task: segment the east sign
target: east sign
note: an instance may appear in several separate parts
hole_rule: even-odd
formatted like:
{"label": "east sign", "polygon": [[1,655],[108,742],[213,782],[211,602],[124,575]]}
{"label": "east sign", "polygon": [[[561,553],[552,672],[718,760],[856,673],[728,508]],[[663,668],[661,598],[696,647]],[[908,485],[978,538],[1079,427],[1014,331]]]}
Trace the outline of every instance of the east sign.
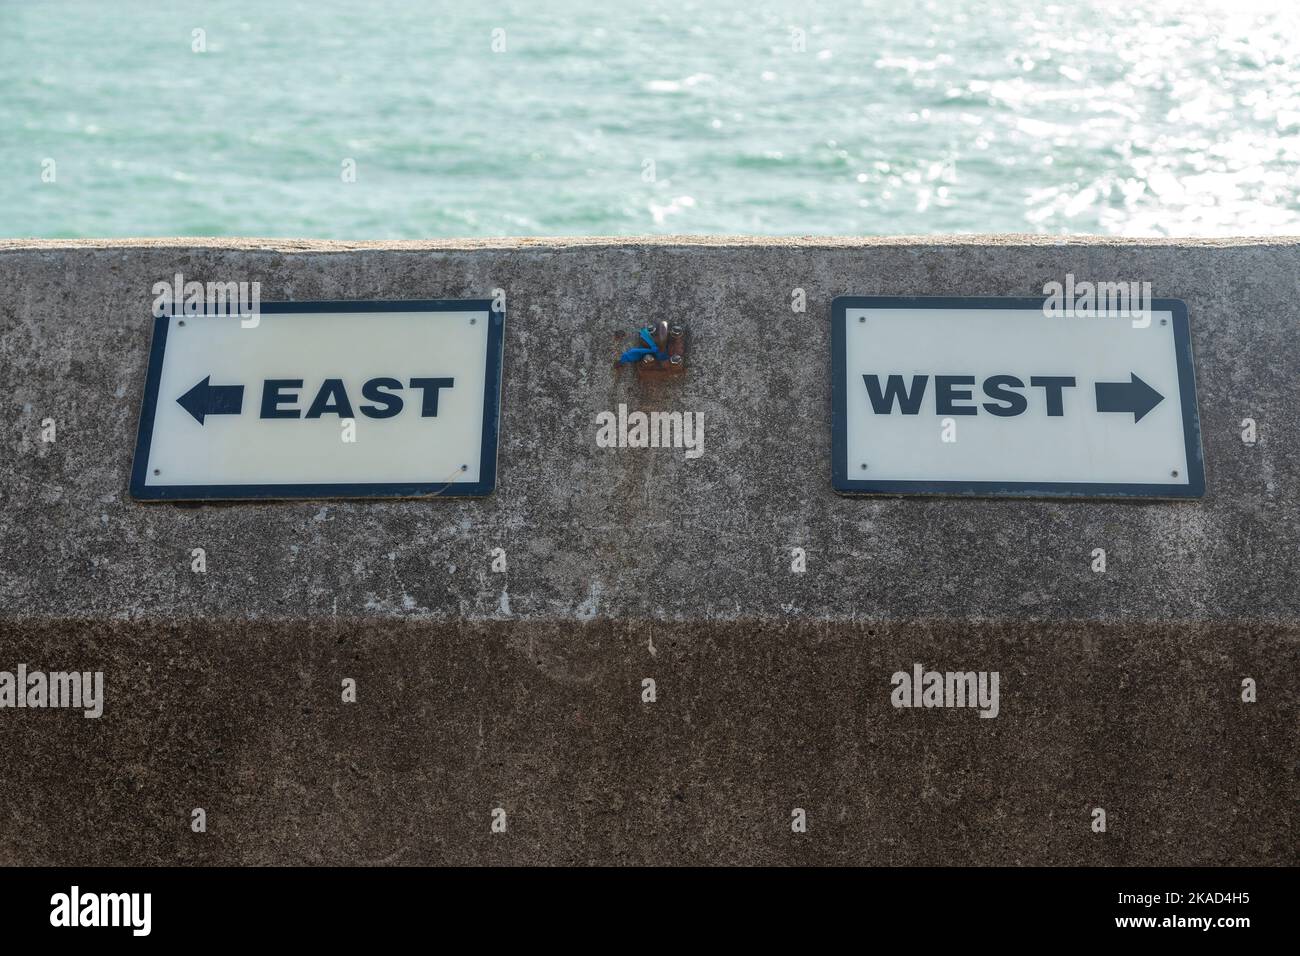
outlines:
{"label": "east sign", "polygon": [[504,313],[493,310],[491,300],[263,303],[257,316],[172,314],[156,318],[131,483],[132,496],[144,500],[261,499],[285,498],[479,496],[492,492],[495,482]]}

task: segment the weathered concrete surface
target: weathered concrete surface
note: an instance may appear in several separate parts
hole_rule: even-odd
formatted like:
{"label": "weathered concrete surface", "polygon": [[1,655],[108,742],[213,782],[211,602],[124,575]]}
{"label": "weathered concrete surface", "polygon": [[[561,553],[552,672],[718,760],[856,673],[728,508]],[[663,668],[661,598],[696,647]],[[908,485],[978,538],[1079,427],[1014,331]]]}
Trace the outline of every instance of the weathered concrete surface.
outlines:
{"label": "weathered concrete surface", "polygon": [[[623,240],[360,244],[259,241],[0,242],[0,390],[9,412],[0,477],[0,668],[103,669],[108,688],[106,715],[0,710],[0,862],[709,862],[1294,863],[1297,641],[1300,636],[1300,422],[1300,241],[1131,243],[986,237],[936,241]],[[1030,295],[1069,272],[1090,279],[1144,279],[1190,305],[1209,492],[1201,502],[1139,504],[837,498],[829,487],[829,301],[837,294]],[[151,286],[181,270],[188,279],[261,281],[263,300],[508,296],[499,486],[488,500],[146,507],[125,494],[148,345]],[[939,669],[1001,670],[1001,716],[982,721],[969,711],[897,711],[888,705],[889,675],[918,661]],[[706,455],[690,462],[678,451],[596,449],[594,416],[618,405],[705,413]],[[691,372],[654,392],[608,367],[633,328],[663,314],[691,325]],[[488,833],[490,808],[509,810],[507,834]],[[341,678],[359,680],[359,703],[339,703]],[[193,806],[209,810],[210,833],[189,832]],[[808,549],[808,573],[790,574],[790,548]],[[790,834],[793,806],[809,810],[809,833]],[[1090,832],[1091,807],[1108,809],[1109,833]],[[509,573],[490,573],[491,548],[507,549]],[[642,677],[658,680],[659,702],[640,703]],[[1239,701],[1244,676],[1259,681],[1259,703]],[[208,573],[190,573],[191,548],[207,549]],[[1259,422],[1258,444],[1240,441],[1243,417]],[[790,313],[793,288],[807,290],[807,314]],[[1107,548],[1107,573],[1089,570],[1094,547]],[[43,418],[57,420],[58,442],[40,442]]]}

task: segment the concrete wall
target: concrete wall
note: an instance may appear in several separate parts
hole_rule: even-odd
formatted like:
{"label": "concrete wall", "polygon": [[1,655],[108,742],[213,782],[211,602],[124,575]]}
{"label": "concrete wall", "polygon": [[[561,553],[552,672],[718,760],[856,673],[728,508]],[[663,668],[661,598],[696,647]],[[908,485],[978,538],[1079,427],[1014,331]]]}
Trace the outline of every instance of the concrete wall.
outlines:
{"label": "concrete wall", "polygon": [[[0,669],[104,670],[106,715],[0,710],[0,863],[741,862],[1238,864],[1295,862],[1300,558],[1300,241],[1132,242],[982,237],[957,240],[620,240],[354,244],[284,241],[0,242],[0,391],[7,414],[0,472]],[[1152,280],[1155,294],[1186,299],[1194,337],[1208,487],[1204,500],[1178,503],[845,499],[830,491],[829,302],[837,294],[1031,295],[1065,276]],[[149,341],[151,285],[182,271],[188,279],[261,281],[263,300],[470,297],[505,288],[508,300],[498,491],[486,500],[145,506],[126,494]],[[1001,671],[1001,716],[891,708],[889,675],[913,666]],[[703,412],[707,453],[596,448],[595,414],[618,406]],[[690,323],[692,367],[684,379],[649,387],[609,366],[633,329],[661,316]],[[808,572],[790,574],[790,548],[807,549]],[[491,808],[508,810],[507,833],[489,833]],[[807,809],[809,832],[790,832],[791,807]],[[207,809],[209,832],[190,832],[191,808]],[[493,547],[507,549],[509,572],[490,573]],[[358,680],[359,702],[340,702],[342,678]],[[207,549],[207,574],[190,572],[193,547]],[[1108,832],[1091,832],[1091,808],[1107,809]],[[1258,703],[1239,700],[1245,676],[1258,681]],[[807,290],[807,314],[791,314],[793,288]],[[658,702],[641,703],[642,678],[657,680]],[[1259,422],[1254,446],[1239,437],[1244,417]],[[1106,574],[1089,568],[1095,547],[1108,550]],[[40,441],[44,418],[56,419],[57,442]]]}

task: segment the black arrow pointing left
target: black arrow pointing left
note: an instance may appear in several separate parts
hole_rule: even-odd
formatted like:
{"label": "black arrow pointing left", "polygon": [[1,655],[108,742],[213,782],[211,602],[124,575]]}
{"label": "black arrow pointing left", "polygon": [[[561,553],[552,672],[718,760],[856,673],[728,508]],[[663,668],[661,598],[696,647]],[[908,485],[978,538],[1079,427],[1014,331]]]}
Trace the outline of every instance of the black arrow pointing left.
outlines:
{"label": "black arrow pointing left", "polygon": [[176,401],[203,426],[206,415],[231,414],[241,414],[244,389],[244,385],[231,385],[211,386],[209,375]]}

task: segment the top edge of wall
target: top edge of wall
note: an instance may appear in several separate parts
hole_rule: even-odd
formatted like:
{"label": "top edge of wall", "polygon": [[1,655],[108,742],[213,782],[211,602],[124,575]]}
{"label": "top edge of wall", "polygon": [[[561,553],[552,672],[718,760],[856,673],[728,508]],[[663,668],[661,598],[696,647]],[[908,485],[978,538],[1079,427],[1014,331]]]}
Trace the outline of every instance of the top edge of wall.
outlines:
{"label": "top edge of wall", "polygon": [[1274,236],[1211,238],[1142,238],[1080,235],[1066,236],[1027,234],[943,235],[862,237],[848,236],[801,236],[779,237],[687,235],[425,239],[417,240],[337,240],[241,237],[164,237],[59,239],[0,239],[0,252],[88,250],[124,251],[139,250],[208,249],[275,252],[428,251],[564,249],[599,247],[663,247],[839,249],[900,247],[984,246],[1001,247],[1101,247],[1138,248],[1158,246],[1207,248],[1300,246],[1300,236]]}

